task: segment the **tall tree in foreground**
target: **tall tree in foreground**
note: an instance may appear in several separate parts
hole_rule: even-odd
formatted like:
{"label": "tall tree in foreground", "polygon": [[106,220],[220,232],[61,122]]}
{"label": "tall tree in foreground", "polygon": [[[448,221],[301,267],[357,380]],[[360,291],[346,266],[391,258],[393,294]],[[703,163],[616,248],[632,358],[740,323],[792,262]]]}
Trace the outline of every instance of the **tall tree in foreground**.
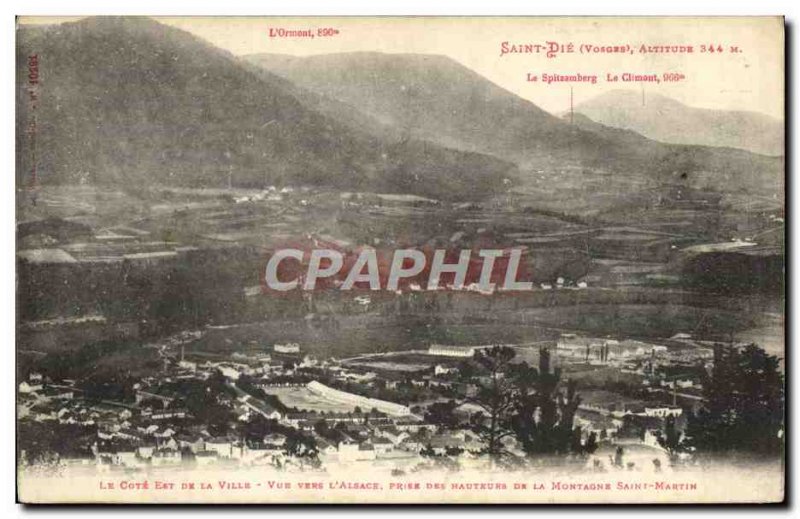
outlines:
{"label": "tall tree in foreground", "polygon": [[667,451],[671,460],[677,460],[680,454],[684,449],[681,432],[677,426],[674,417],[671,416],[666,418],[665,423],[664,430],[659,432],[657,439],[659,445]]}
{"label": "tall tree in foreground", "polygon": [[596,436],[591,436],[584,445],[581,440],[581,430],[574,427],[574,420],[580,401],[574,381],[561,382],[560,370],[550,368],[550,355],[547,349],[540,351],[540,361],[538,371],[525,363],[515,366],[512,375],[517,387],[517,403],[512,423],[517,438],[527,455],[532,456],[548,454],[589,453],[597,449]]}
{"label": "tall tree in foreground", "polygon": [[507,376],[516,353],[514,349],[506,346],[494,346],[494,347],[476,352],[473,359],[478,366],[478,373],[472,379],[476,386],[474,394],[467,397],[466,402],[476,406],[481,409],[471,415],[470,422],[472,429],[486,446],[485,451],[493,459],[499,457],[504,451],[502,440],[513,434],[511,423],[511,416],[514,409],[517,395],[514,381]]}
{"label": "tall tree in foreground", "polygon": [[451,400],[447,402],[436,402],[428,406],[424,417],[426,422],[436,424],[440,431],[457,428],[459,421],[459,417],[454,413],[457,406],[456,402]]}
{"label": "tall tree in foreground", "polygon": [[684,444],[700,453],[717,453],[729,451],[752,452],[763,454],[781,454],[784,442],[784,380],[779,368],[780,360],[753,343],[742,348],[717,344],[714,349],[714,365],[703,382],[706,401],[704,408],[697,413],[689,416]]}
{"label": "tall tree in foreground", "polygon": [[503,440],[513,435],[528,457],[547,454],[591,453],[597,448],[597,438],[592,434],[584,444],[581,437],[581,429],[574,427],[574,418],[580,402],[575,383],[570,381],[562,384],[559,369],[551,370],[549,350],[545,349],[540,350],[540,361],[538,370],[523,362],[515,363],[515,349],[503,346],[497,346],[490,349],[477,351],[473,359],[477,369],[472,381],[478,386],[473,396],[467,398],[467,402],[479,407],[481,411],[474,413],[471,418],[472,429],[486,446],[485,452],[494,459],[501,457],[505,452]]}

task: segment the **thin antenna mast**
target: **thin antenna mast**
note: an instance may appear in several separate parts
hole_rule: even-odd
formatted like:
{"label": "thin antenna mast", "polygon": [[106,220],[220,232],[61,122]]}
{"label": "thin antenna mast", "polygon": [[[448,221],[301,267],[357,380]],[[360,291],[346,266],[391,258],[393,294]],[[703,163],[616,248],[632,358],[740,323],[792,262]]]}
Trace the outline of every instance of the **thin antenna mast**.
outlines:
{"label": "thin antenna mast", "polygon": [[574,95],[573,88],[571,85],[570,90],[570,124],[574,126]]}

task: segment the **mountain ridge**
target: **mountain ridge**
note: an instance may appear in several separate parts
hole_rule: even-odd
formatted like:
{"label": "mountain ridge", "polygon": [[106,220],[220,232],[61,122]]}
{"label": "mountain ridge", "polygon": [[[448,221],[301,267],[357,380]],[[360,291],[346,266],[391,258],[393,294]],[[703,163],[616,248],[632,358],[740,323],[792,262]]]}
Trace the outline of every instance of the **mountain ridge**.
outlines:
{"label": "mountain ridge", "polygon": [[630,90],[618,89],[601,94],[578,104],[574,110],[587,116],[593,120],[608,126],[631,130],[658,141],[677,144],[692,144],[736,148],[771,156],[779,156],[784,154],[783,122],[760,112],[741,110],[724,110],[694,107],[667,96],[655,93],[647,93],[643,99],[641,93]]}
{"label": "mountain ridge", "polygon": [[[445,199],[481,198],[501,188],[505,177],[513,174],[514,165],[496,158],[410,141],[390,141],[344,125],[305,105],[283,78],[245,67],[235,56],[184,31],[169,27],[147,18],[100,17],[50,26],[18,26],[17,67],[17,137],[21,150],[32,145],[24,129],[32,114],[25,100],[26,56],[39,55],[41,80],[37,114],[36,149],[40,181],[47,183],[111,183],[120,185],[153,182],[201,187],[224,187],[229,180],[235,187],[261,187],[267,182],[409,193]],[[21,175],[30,169],[28,153],[17,153],[17,168]]]}
{"label": "mountain ridge", "polygon": [[[696,145],[677,145],[655,141],[643,148],[614,132],[612,127],[588,129],[562,120],[483,77],[449,57],[414,54],[390,54],[370,52],[326,54],[300,57],[268,54],[246,55],[243,59],[283,77],[303,88],[354,106],[371,116],[401,128],[409,135],[457,148],[491,154],[518,163],[522,169],[546,169],[569,163],[669,182],[702,178],[704,189],[710,183],[725,190],[778,192],[782,190],[783,159]],[[719,174],[717,181],[709,173]]]}

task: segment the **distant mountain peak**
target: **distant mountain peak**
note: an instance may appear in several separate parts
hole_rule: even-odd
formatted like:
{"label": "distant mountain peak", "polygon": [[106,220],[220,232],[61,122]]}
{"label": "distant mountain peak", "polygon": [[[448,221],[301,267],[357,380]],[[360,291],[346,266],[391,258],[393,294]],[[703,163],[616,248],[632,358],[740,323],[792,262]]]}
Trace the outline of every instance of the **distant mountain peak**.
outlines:
{"label": "distant mountain peak", "polygon": [[722,110],[693,107],[659,93],[617,89],[604,93],[576,105],[575,111],[587,115],[591,120],[610,126],[635,131],[645,136],[662,142],[739,148],[757,153],[776,156],[784,154],[784,128],[782,122],[759,112],[739,110]]}
{"label": "distant mountain peak", "polygon": [[[635,177],[632,187],[644,182],[672,181],[676,171],[699,173],[685,178],[701,187],[717,187],[724,190],[749,189],[771,190],[781,182],[781,160],[756,156],[743,151],[689,146],[666,144],[593,118],[575,117],[574,123],[552,115],[450,58],[430,55],[371,53],[318,54],[308,57],[259,55],[243,56],[244,60],[282,77],[306,90],[344,104],[387,127],[395,128],[397,133],[459,149],[488,154],[516,162],[524,170],[548,171],[553,169],[579,165],[588,170],[609,171]],[[631,97],[631,93],[622,91],[610,95]],[[653,104],[662,102],[653,97]]]}

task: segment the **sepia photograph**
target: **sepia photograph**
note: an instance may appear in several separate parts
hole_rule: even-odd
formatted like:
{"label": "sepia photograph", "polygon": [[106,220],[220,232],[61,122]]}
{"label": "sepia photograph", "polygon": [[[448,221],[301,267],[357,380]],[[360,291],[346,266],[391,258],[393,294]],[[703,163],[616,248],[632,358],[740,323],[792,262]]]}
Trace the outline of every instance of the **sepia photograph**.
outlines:
{"label": "sepia photograph", "polygon": [[22,504],[783,504],[787,463],[785,22],[782,16],[657,17],[351,16],[18,16],[15,20],[15,359],[16,499]]}

